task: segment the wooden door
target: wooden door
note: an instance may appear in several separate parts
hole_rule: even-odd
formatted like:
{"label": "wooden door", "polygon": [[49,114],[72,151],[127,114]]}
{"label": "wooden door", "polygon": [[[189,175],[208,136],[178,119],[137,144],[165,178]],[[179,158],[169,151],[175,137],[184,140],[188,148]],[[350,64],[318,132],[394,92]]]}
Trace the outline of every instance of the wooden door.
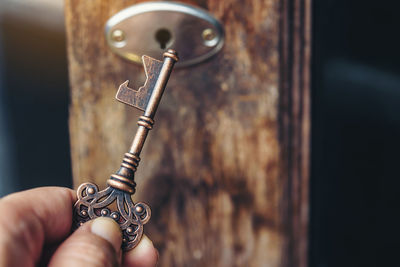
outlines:
{"label": "wooden door", "polygon": [[[185,1],[206,9],[221,21],[225,28],[226,42],[222,51],[208,61],[192,67],[174,70],[156,116],[156,122],[142,153],[142,161],[136,174],[137,192],[132,198],[151,204],[153,217],[144,229],[160,251],[160,266],[307,266],[307,247],[310,105],[309,77],[310,59],[310,0],[208,0]],[[137,88],[145,80],[142,67],[128,62],[115,55],[108,47],[103,33],[106,20],[120,10],[141,1],[103,0],[80,1],[67,0],[65,5],[71,92],[70,127],[74,185],[91,180],[103,187],[110,174],[116,171],[133,137],[139,112],[116,101],[114,98],[118,85],[129,78],[131,87]]]}

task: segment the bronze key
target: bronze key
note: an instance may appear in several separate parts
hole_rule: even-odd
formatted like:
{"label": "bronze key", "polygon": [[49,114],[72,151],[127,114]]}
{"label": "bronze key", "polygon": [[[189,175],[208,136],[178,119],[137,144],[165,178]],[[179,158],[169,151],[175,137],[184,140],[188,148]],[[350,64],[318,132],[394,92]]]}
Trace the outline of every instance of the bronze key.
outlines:
{"label": "bronze key", "polygon": [[115,98],[123,103],[130,105],[144,111],[144,113],[138,120],[138,129],[131,145],[129,152],[125,154],[119,170],[107,180],[108,187],[100,192],[98,186],[92,183],[85,183],[80,185],[77,191],[78,199],[74,206],[74,223],[77,228],[87,221],[101,216],[113,218],[120,226],[123,236],[122,249],[126,251],[135,247],[139,242],[143,233],[143,226],[150,219],[151,213],[150,207],[146,204],[141,202],[134,204],[130,196],[135,193],[134,174],[139,163],[140,159],[140,154],[147,136],[149,130],[151,130],[154,123],[153,119],[172,70],[174,65],[178,60],[177,54],[174,50],[170,49],[163,54],[164,62],[159,61],[147,56],[143,56],[142,58],[147,78],[145,84],[136,91],[128,87],[128,80],[120,86]]}

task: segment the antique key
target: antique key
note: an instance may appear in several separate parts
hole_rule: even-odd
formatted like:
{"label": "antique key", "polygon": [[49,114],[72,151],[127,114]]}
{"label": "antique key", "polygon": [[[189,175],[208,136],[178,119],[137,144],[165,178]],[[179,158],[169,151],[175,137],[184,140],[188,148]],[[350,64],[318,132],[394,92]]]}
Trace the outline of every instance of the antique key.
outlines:
{"label": "antique key", "polygon": [[115,98],[123,103],[127,104],[145,112],[138,120],[138,128],[129,151],[125,154],[119,170],[107,180],[108,187],[100,192],[98,186],[92,183],[85,183],[80,185],[77,191],[77,195],[78,199],[74,206],[74,225],[78,227],[87,221],[99,217],[109,217],[115,220],[120,226],[123,236],[122,249],[126,251],[135,247],[139,242],[143,233],[143,225],[149,221],[151,214],[151,208],[146,204],[141,202],[134,204],[130,196],[135,193],[134,174],[138,166],[140,159],[140,154],[147,136],[149,130],[151,130],[154,123],[153,119],[172,70],[174,65],[178,60],[176,51],[170,49],[163,54],[164,60],[163,62],[147,56],[142,57],[144,67],[147,79],[144,85],[136,91],[128,87],[128,81],[121,84]]}

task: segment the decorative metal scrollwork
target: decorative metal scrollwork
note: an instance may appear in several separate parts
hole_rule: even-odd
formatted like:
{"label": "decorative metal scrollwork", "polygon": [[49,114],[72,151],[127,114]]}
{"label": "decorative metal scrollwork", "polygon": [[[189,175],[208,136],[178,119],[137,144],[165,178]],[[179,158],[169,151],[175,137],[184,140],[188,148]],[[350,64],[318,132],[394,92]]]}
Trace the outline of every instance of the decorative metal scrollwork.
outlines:
{"label": "decorative metal scrollwork", "polygon": [[[96,184],[91,183],[84,183],[77,189],[78,200],[75,204],[74,209],[75,214],[74,219],[75,219],[74,223],[77,228],[87,221],[99,217],[108,217],[114,219],[120,226],[123,236],[122,250],[128,250],[136,246],[143,234],[143,225],[147,223],[151,216],[151,209],[146,203],[138,203],[134,204],[129,194],[111,187],[110,186],[100,192]],[[113,204],[114,201],[115,203],[116,210],[111,210],[110,208]]]}

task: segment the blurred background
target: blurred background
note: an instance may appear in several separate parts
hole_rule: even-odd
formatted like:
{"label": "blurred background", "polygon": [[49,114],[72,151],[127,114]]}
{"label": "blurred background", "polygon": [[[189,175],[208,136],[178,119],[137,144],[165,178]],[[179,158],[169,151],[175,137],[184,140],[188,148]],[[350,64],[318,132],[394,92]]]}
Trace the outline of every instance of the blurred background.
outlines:
{"label": "blurred background", "polygon": [[57,185],[72,186],[71,176],[68,129],[68,108],[69,96],[63,6],[63,0],[36,0],[32,1],[16,0],[0,0],[0,156],[0,196],[15,191],[45,185]]}
{"label": "blurred background", "polygon": [[[398,163],[400,147],[400,46],[398,12],[400,4],[395,1],[313,0],[312,126],[312,160],[310,232],[310,267],[358,266],[400,266],[400,261],[396,255],[400,246],[398,228],[400,224],[398,207],[399,181]],[[19,190],[46,185],[71,186],[71,176],[68,129],[68,80],[63,9],[63,0],[0,0],[0,196]]]}

